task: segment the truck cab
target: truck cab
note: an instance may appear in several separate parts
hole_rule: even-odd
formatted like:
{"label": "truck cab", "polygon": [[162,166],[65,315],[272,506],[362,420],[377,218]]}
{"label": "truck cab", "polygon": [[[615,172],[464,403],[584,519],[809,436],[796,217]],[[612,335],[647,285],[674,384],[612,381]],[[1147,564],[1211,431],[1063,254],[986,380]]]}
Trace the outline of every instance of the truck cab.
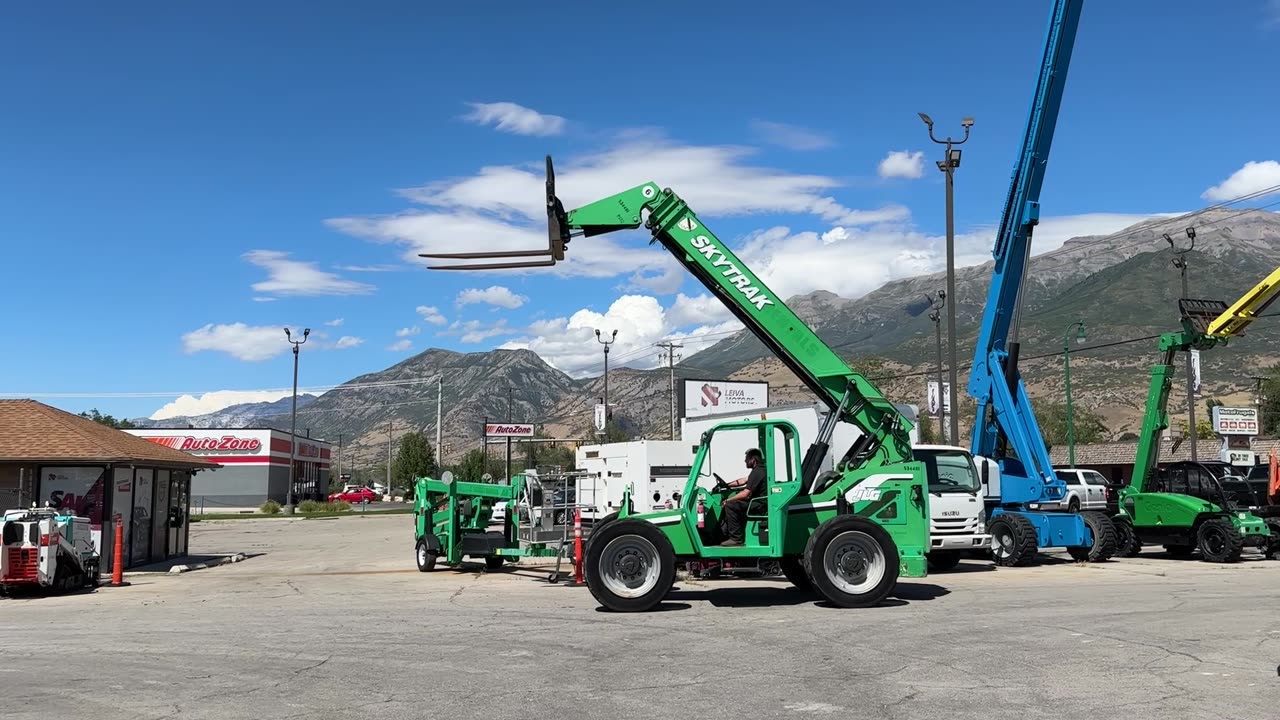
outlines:
{"label": "truck cab", "polygon": [[[930,497],[930,548],[926,555],[930,570],[944,570],[954,568],[965,551],[983,550],[990,545],[990,537],[986,532],[982,474],[979,470],[980,461],[991,462],[985,458],[975,459],[968,449],[956,446],[925,444],[913,445],[913,457],[925,465]],[[997,472],[996,468],[989,468],[987,473]]]}

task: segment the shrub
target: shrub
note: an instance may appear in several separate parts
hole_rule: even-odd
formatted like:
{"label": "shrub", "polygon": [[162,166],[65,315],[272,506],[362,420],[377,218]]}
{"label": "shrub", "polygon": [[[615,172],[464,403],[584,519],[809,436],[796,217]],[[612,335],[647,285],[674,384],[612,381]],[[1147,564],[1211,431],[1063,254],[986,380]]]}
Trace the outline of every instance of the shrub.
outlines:
{"label": "shrub", "polygon": [[264,514],[274,515],[281,512],[281,505],[273,500],[268,500],[260,506],[259,511]]}
{"label": "shrub", "polygon": [[310,499],[307,499],[298,504],[298,511],[304,513],[309,513],[322,511],[324,509],[324,505],[318,501]]}

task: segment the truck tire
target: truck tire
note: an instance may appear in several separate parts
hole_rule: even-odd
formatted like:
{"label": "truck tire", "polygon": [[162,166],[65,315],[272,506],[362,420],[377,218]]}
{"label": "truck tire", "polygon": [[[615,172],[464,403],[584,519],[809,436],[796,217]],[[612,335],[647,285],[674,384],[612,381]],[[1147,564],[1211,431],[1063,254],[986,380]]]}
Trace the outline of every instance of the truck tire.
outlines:
{"label": "truck tire", "polygon": [[813,586],[804,568],[803,560],[799,557],[791,556],[783,556],[779,561],[782,573],[797,589],[804,591],[813,591]]}
{"label": "truck tire", "polygon": [[599,530],[606,524],[616,520],[619,512],[615,511],[593,522],[590,527],[590,530],[584,533],[584,547],[583,549],[584,557],[589,550],[591,541]]}
{"label": "truck tire", "polygon": [[1228,519],[1215,517],[1205,520],[1199,527],[1197,531],[1197,546],[1201,553],[1203,559],[1208,562],[1221,563],[1235,562],[1239,560],[1243,545],[1243,539],[1233,524]]}
{"label": "truck tire", "polygon": [[420,538],[416,544],[415,551],[417,567],[420,572],[429,572],[434,569],[438,556],[438,552],[427,542],[425,538]]}
{"label": "truck tire", "polygon": [[987,526],[992,539],[991,552],[993,561],[997,566],[1011,567],[1028,565],[1034,560],[1038,551],[1038,543],[1036,529],[1029,519],[1017,512],[1005,512],[992,519]]}
{"label": "truck tire", "polygon": [[674,551],[670,541],[658,527],[647,521],[628,518],[614,520],[595,529],[584,559],[584,575],[590,592],[603,607],[614,612],[643,612],[651,609],[665,598],[674,583],[676,567]]}
{"label": "truck tire", "polygon": [[1125,517],[1112,517],[1112,521],[1115,532],[1116,544],[1116,549],[1113,557],[1135,557],[1140,553],[1142,545],[1141,540],[1131,521]]}
{"label": "truck tire", "polygon": [[898,578],[900,561],[896,543],[883,527],[867,519],[853,515],[839,515],[819,525],[808,540],[803,558],[804,569],[815,590],[833,605],[844,608],[870,607],[879,604],[893,588]]}
{"label": "truck tire", "polygon": [[1109,560],[1116,551],[1116,541],[1114,525],[1111,519],[1102,512],[1094,511],[1086,511],[1079,513],[1093,537],[1093,544],[1088,547],[1077,546],[1068,548],[1068,554],[1077,561],[1102,562]]}
{"label": "truck tire", "polygon": [[961,558],[960,551],[950,550],[942,550],[938,551],[927,552],[926,557],[929,571],[946,571],[954,569],[958,564]]}
{"label": "truck tire", "polygon": [[496,570],[501,568],[504,563],[504,557],[500,556],[487,556],[484,558],[487,570]]}

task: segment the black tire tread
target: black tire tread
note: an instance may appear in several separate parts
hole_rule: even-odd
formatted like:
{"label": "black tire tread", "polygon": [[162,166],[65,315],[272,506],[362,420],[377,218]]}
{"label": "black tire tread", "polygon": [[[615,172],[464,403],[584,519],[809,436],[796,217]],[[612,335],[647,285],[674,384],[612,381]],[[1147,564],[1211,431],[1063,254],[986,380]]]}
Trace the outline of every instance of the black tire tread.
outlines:
{"label": "black tire tread", "polygon": [[1018,512],[1004,512],[988,522],[988,531],[994,536],[990,526],[1003,522],[1009,524],[1014,538],[1014,548],[1010,557],[1003,559],[992,550],[992,557],[997,566],[1012,567],[1030,565],[1034,560],[1038,552],[1037,534],[1034,526],[1028,518]]}
{"label": "black tire tread", "polygon": [[1114,525],[1110,517],[1100,511],[1086,511],[1078,514],[1088,526],[1094,538],[1093,544],[1089,547],[1068,547],[1068,554],[1077,561],[1104,562],[1110,559],[1116,551],[1116,537]]}
{"label": "black tire tread", "polygon": [[1130,558],[1139,556],[1142,546],[1141,539],[1129,518],[1125,517],[1113,516],[1112,520],[1115,531],[1116,543],[1116,549],[1113,556]]}
{"label": "black tire tread", "polygon": [[810,592],[814,590],[812,583],[805,569],[802,557],[786,556],[779,559],[779,563],[782,569],[783,575],[798,589]]}
{"label": "black tire tread", "polygon": [[[1196,547],[1200,550],[1202,559],[1208,562],[1223,563],[1235,562],[1239,560],[1243,549],[1243,539],[1239,532],[1229,520],[1219,517],[1214,517],[1204,521],[1197,530],[1197,538]],[[1206,528],[1220,528],[1228,539],[1228,545],[1226,551],[1217,557],[1211,555],[1203,545],[1203,534]]]}
{"label": "black tire tread", "polygon": [[[612,520],[602,527],[598,526],[592,533],[594,539],[603,538],[584,551],[583,571],[589,591],[604,608],[615,612],[642,612],[650,610],[664,599],[674,584],[676,568],[675,554],[671,542],[660,528],[645,520],[628,518]],[[657,584],[648,594],[637,598],[616,597],[610,593],[595,569],[600,560],[600,555],[610,539],[630,534],[640,535],[653,544],[657,550],[659,563],[661,567]]]}
{"label": "black tire tread", "polygon": [[[896,584],[900,570],[900,558],[896,544],[885,529],[873,521],[854,515],[839,515],[824,522],[816,528],[807,541],[802,561],[805,572],[815,592],[834,605],[845,608],[872,607],[879,604],[892,590]],[[848,530],[862,531],[875,538],[885,556],[886,572],[880,584],[871,591],[858,596],[850,595],[839,590],[828,581],[820,565],[815,571],[815,558],[822,558],[827,543],[837,535]]]}

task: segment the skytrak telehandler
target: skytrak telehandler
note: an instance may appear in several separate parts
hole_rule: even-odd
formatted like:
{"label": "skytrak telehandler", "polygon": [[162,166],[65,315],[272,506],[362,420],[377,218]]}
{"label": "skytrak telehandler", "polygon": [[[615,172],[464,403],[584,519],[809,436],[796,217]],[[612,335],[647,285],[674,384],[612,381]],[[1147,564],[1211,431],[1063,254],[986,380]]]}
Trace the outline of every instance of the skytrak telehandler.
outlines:
{"label": "skytrak telehandler", "polygon": [[[584,573],[592,595],[608,610],[645,612],[661,602],[672,586],[678,562],[712,559],[775,558],[795,585],[812,589],[838,607],[865,607],[877,604],[890,593],[899,577],[925,577],[929,536],[927,479],[923,464],[913,459],[909,432],[912,424],[864,377],[850,368],[710,231],[675,192],[650,182],[568,212],[556,194],[551,156],[546,157],[546,197],[549,232],[548,249],[516,252],[425,254],[437,258],[543,257],[547,259],[493,264],[438,266],[432,269],[484,269],[551,266],[563,259],[572,235],[587,237],[643,226],[784,363],[831,410],[802,460],[796,427],[783,419],[724,422],[703,434],[678,508],[635,514],[626,502],[616,516],[595,523],[585,552]],[[753,433],[767,470],[766,493],[751,500],[746,511],[746,538],[741,546],[722,545],[718,524],[723,501],[732,491],[721,477],[706,470],[714,436],[730,432]],[[863,433],[844,454],[835,471],[818,474],[838,421],[854,423]]]}
{"label": "skytrak telehandler", "polygon": [[1271,556],[1272,530],[1264,520],[1232,502],[1213,473],[1198,473],[1197,485],[1206,485],[1192,492],[1185,471],[1180,479],[1169,476],[1161,487],[1156,477],[1162,430],[1168,427],[1167,404],[1173,381],[1175,356],[1193,349],[1206,350],[1225,344],[1242,333],[1280,293],[1280,267],[1230,306],[1219,300],[1180,299],[1179,306],[1183,330],[1162,335],[1159,342],[1163,361],[1153,367],[1132,478],[1120,492],[1119,513],[1113,517],[1119,555],[1133,557],[1144,544],[1163,544],[1171,554],[1188,558],[1197,548],[1205,561],[1220,563],[1238,561],[1244,546],[1260,546]]}

